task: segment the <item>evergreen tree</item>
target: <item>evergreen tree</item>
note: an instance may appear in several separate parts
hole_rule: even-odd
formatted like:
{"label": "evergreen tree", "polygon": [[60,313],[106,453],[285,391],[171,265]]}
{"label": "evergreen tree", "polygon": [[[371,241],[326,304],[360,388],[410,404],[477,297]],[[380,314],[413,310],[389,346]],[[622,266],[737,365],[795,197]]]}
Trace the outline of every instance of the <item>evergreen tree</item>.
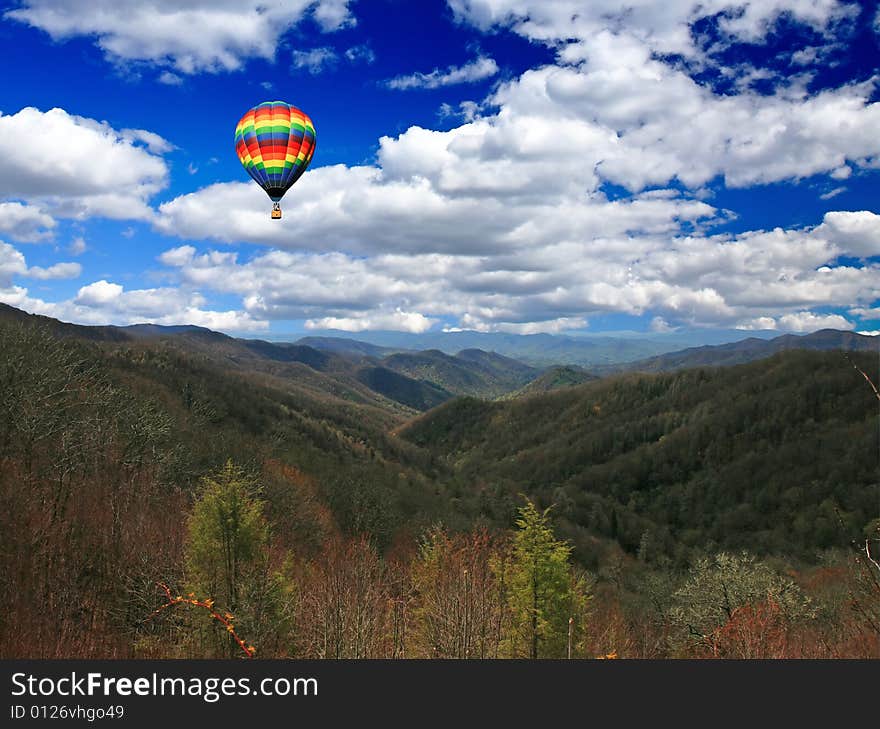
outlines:
{"label": "evergreen tree", "polygon": [[[256,481],[230,460],[214,475],[202,479],[203,491],[189,519],[189,540],[187,552],[187,572],[190,590],[200,597],[207,597],[234,616],[241,633],[258,646],[269,638],[276,643],[286,635],[292,606],[292,587],[284,575],[288,570],[287,562],[279,569],[272,572],[269,531],[263,513],[264,505]],[[236,651],[235,646],[224,638],[232,656]],[[216,630],[218,626],[211,624],[209,630]]]}
{"label": "evergreen tree", "polygon": [[569,637],[569,620],[574,618],[581,632],[588,595],[585,580],[573,575],[570,565],[571,547],[566,542],[555,539],[549,520],[549,509],[540,512],[530,500],[518,510],[517,530],[514,535],[509,578],[510,621],[510,648],[513,656],[527,656],[533,659],[541,657],[564,657],[567,653]]}

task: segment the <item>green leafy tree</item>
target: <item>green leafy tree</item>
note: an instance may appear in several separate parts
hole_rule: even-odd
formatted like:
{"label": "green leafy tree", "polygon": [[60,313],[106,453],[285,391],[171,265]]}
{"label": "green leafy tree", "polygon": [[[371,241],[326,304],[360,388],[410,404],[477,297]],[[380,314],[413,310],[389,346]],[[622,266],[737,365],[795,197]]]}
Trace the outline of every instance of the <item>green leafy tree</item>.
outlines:
{"label": "green leafy tree", "polygon": [[[293,588],[286,575],[290,570],[289,560],[282,557],[283,563],[279,569],[272,570],[269,530],[263,514],[264,504],[259,497],[259,487],[255,480],[230,460],[214,475],[202,478],[203,491],[189,519],[189,540],[187,552],[187,573],[190,591],[200,597],[208,597],[235,617],[240,633],[256,645],[270,638],[275,642],[289,631]],[[202,621],[200,633],[205,640],[217,626]],[[230,654],[236,654],[235,646],[224,636]],[[276,645],[274,649],[283,653],[283,647]]]}
{"label": "green leafy tree", "polygon": [[[565,657],[568,651],[570,626],[582,633],[585,613],[588,600],[588,587],[585,579],[574,574],[570,566],[571,546],[555,538],[549,520],[549,509],[540,512],[530,500],[518,510],[508,575],[510,612],[510,651],[513,656],[527,656],[533,659],[547,657]],[[576,643],[577,637],[572,634],[571,641]]]}

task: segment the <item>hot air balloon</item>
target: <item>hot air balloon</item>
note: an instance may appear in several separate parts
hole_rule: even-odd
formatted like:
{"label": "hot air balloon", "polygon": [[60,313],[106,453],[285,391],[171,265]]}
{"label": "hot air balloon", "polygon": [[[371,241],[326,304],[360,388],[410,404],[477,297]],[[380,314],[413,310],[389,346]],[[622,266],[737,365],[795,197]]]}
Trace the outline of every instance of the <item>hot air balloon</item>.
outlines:
{"label": "hot air balloon", "polygon": [[282,101],[262,102],[246,112],[237,125],[235,133],[235,148],[240,161],[250,176],[262,187],[273,202],[271,219],[281,219],[280,200],[291,186],[303,175],[313,156],[316,142],[316,133],[311,119],[299,109]]}

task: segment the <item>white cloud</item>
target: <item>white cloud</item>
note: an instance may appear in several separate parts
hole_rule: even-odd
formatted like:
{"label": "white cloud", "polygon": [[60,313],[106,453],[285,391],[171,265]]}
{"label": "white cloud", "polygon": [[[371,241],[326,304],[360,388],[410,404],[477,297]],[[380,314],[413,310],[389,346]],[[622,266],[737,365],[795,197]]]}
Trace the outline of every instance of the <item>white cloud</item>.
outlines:
{"label": "white cloud", "polygon": [[560,317],[555,319],[515,323],[511,322],[501,322],[489,327],[487,331],[496,331],[526,335],[542,333],[557,334],[570,330],[578,330],[586,328],[589,324],[584,317]]}
{"label": "white cloud", "polygon": [[848,313],[853,316],[868,320],[876,320],[880,319],[880,308],[877,307],[873,308],[857,307],[850,309]]}
{"label": "white cloud", "polygon": [[794,332],[811,332],[826,328],[842,330],[854,330],[854,325],[842,316],[837,314],[819,315],[809,312],[798,312],[785,315],[779,318],[779,324],[781,329]]}
{"label": "white cloud", "polygon": [[121,139],[135,145],[142,142],[150,152],[156,155],[163,155],[175,149],[174,145],[159,135],[150,131],[141,129],[122,129],[120,132]]}
{"label": "white cloud", "polygon": [[735,328],[746,331],[777,330],[777,321],[772,317],[757,317],[749,320],[740,321]]}
{"label": "white cloud", "polygon": [[870,211],[833,211],[826,213],[819,232],[834,240],[848,254],[862,258],[880,255],[880,216]]}
{"label": "white cloud", "polygon": [[801,49],[795,52],[791,55],[791,63],[798,65],[807,65],[815,62],[819,55],[820,49],[814,46],[810,46]]}
{"label": "white cloud", "polygon": [[387,86],[392,89],[403,90],[418,88],[434,89],[447,86],[465,83],[471,83],[491,77],[498,73],[498,65],[492,58],[481,56],[461,66],[450,66],[444,70],[436,69],[428,73],[420,72],[396,77],[386,82]]}
{"label": "white cloud", "polygon": [[345,52],[345,55],[348,60],[353,63],[363,62],[367,64],[372,64],[376,59],[375,53],[368,44],[363,44],[348,48]]}
{"label": "white cloud", "polygon": [[[535,233],[523,238],[524,245],[493,246],[486,240],[481,253],[455,249],[433,252],[368,250],[369,255],[317,252],[270,250],[241,263],[236,253],[212,250],[201,254],[190,244],[165,251],[159,261],[175,269],[182,285],[240,296],[245,310],[258,319],[310,321],[326,328],[332,318],[340,329],[412,328],[412,322],[389,320],[389,312],[419,313],[426,321],[453,320],[456,328],[527,333],[583,328],[592,314],[618,312],[635,315],[652,314],[655,332],[682,324],[799,331],[828,326],[852,328],[845,316],[813,313],[817,309],[866,305],[880,297],[880,265],[860,267],[833,265],[843,250],[823,224],[812,229],[755,231],[734,235],[667,235],[661,232],[629,235],[614,228],[613,215],[595,215],[610,222],[612,234],[578,239],[574,233],[561,241],[543,240]],[[371,218],[367,217],[359,234],[368,235]],[[660,199],[652,204],[675,205],[675,199]]]}
{"label": "white cloud", "polygon": [[667,333],[675,329],[662,317],[656,316],[651,320],[650,331],[658,333]]}
{"label": "white cloud", "polygon": [[[289,226],[270,220],[267,199],[261,188],[249,183],[219,183],[162,204],[155,223],[161,232],[191,239],[212,238],[226,242],[249,241],[286,248],[326,251],[342,250],[369,254],[384,251],[478,254],[503,251],[577,237],[623,234],[629,231],[674,232],[682,221],[698,221],[713,215],[714,209],[705,203],[684,198],[659,199],[638,197],[619,201],[567,197],[563,192],[571,183],[555,179],[551,162],[536,163],[532,176],[546,180],[546,186],[533,189],[529,179],[495,178],[488,172],[468,178],[465,170],[438,170],[437,184],[408,170],[409,156],[390,158],[385,169],[336,166],[318,168],[305,174],[285,199],[292,206],[286,214],[296,221],[297,235],[292,237]],[[431,154],[416,138],[413,145],[419,154]]]}
{"label": "white cloud", "polygon": [[197,250],[192,246],[187,245],[168,250],[164,252],[159,256],[158,260],[168,266],[183,266],[189,264],[193,259]]}
{"label": "white cloud", "polygon": [[[840,256],[869,257],[876,251],[874,212],[835,212],[805,228],[745,231],[735,235],[711,235],[712,226],[735,216],[710,205],[712,187],[720,177],[730,187],[791,180],[822,173],[840,181],[880,159],[880,104],[872,103],[873,81],[810,94],[803,82],[764,96],[744,88],[722,97],[656,55],[677,50],[700,60],[687,24],[699,14],[732,7],[730,3],[634,3],[621,23],[617,6],[601,0],[594,4],[480,0],[453,4],[460,16],[486,27],[499,23],[558,49],[558,61],[499,85],[489,99],[468,108],[462,124],[445,132],[413,127],[396,137],[381,137],[375,165],[318,167],[309,171],[289,194],[282,223],[269,220],[267,198],[251,183],[218,183],[161,204],[154,223],[160,232],[187,240],[258,243],[272,248],[242,261],[234,253],[181,246],[162,255],[161,262],[173,268],[182,286],[240,296],[244,311],[260,320],[294,319],[351,329],[421,327],[433,321],[487,331],[558,331],[585,326],[593,315],[609,311],[651,317],[656,331],[687,325],[802,331],[827,326],[851,329],[848,318],[831,310],[871,307],[880,295],[880,265],[841,266]],[[846,10],[832,1],[776,0],[747,6],[724,21],[726,33],[754,42],[766,34],[781,11],[824,31]],[[631,191],[614,201],[605,195],[607,181]]]}
{"label": "white cloud", "polygon": [[168,71],[163,71],[158,77],[157,79],[160,83],[171,86],[179,86],[183,84],[183,78],[175,73]]}
{"label": "white cloud", "polygon": [[13,277],[20,275],[24,275],[27,271],[27,266],[25,258],[19,251],[9,244],[0,241],[0,289],[8,288],[11,284]]}
{"label": "white cloud", "polygon": [[76,303],[88,306],[100,306],[118,300],[121,296],[124,290],[123,286],[114,283],[110,283],[105,280],[101,280],[80,288],[76,298]]}
{"label": "white cloud", "polygon": [[865,336],[880,336],[880,330],[859,330],[861,331],[857,331],[857,333]]}
{"label": "white cloud", "polygon": [[651,57],[649,49],[631,38],[603,31],[590,40],[588,58],[575,66],[550,66],[530,71],[499,89],[494,98],[504,113],[542,119],[542,127],[551,128],[573,120],[606,135],[609,141],[585,151],[582,163],[596,166],[599,176],[633,190],[675,179],[694,189],[721,175],[729,187],[741,187],[803,177],[841,169],[848,160],[858,166],[869,166],[880,150],[874,130],[880,122],[880,103],[870,103],[874,82],[830,89],[808,98],[790,97],[781,92],[771,96],[748,92],[720,97],[682,71]]}
{"label": "white cloud", "polygon": [[70,279],[79,277],[82,271],[82,267],[79,263],[73,262],[57,263],[46,268],[34,266],[28,269],[26,275],[29,278],[40,280]]}
{"label": "white cloud", "polygon": [[353,22],[348,8],[349,0],[279,0],[269,3],[252,0],[156,0],[146,3],[136,0],[91,0],[85,4],[76,0],[22,0],[20,6],[6,13],[6,17],[40,28],[57,41],[79,36],[93,37],[106,56],[115,62],[142,61],[172,67],[177,73],[190,74],[202,71],[237,70],[249,58],[273,59],[281,36],[307,16],[311,16],[324,31],[332,31]]}
{"label": "white cloud", "polygon": [[86,243],[83,237],[79,236],[74,239],[68,247],[68,251],[71,255],[78,256],[84,253],[88,248]]}
{"label": "white cloud", "polygon": [[722,36],[754,43],[765,37],[779,17],[785,15],[820,31],[837,20],[852,14],[854,5],[836,0],[773,0],[758,2],[742,2],[738,0],[670,0],[660,3],[655,0],[631,0],[624,4],[614,0],[553,0],[447,0],[457,19],[487,30],[494,26],[506,26],[531,39],[552,44],[569,42],[573,39],[586,40],[609,28],[627,32],[655,52],[665,54],[680,54],[687,57],[700,55],[689,25],[700,19],[716,17]]}
{"label": "white cloud", "polygon": [[369,330],[389,330],[419,333],[424,332],[431,328],[433,321],[416,312],[406,312],[399,309],[389,312],[378,312],[362,317],[327,317],[305,321],[306,329],[315,330],[332,329],[353,332],[359,332]]}
{"label": "white cloud", "polygon": [[81,272],[81,264],[65,262],[57,263],[46,268],[36,266],[28,267],[25,256],[10,244],[0,241],[0,289],[9,289],[12,285],[13,278],[18,276],[40,280],[69,279],[79,276]]}
{"label": "white cloud", "polygon": [[335,50],[330,47],[320,47],[305,51],[295,50],[292,55],[293,68],[298,70],[303,69],[307,70],[311,75],[316,75],[329,68],[334,66],[338,63],[339,57]]}
{"label": "white cloud", "polygon": [[200,294],[173,288],[126,290],[123,286],[103,280],[82,287],[72,299],[59,302],[50,302],[31,296],[25,287],[11,285],[11,276],[6,275],[9,266],[4,264],[4,244],[0,243],[0,301],[27,311],[75,323],[96,325],[111,324],[124,325],[143,322],[167,325],[191,324],[228,332],[260,332],[268,329],[268,322],[255,319],[245,312],[235,310],[217,311],[204,308],[204,299]]}
{"label": "white cloud", "polygon": [[168,167],[160,155],[172,146],[156,134],[142,130],[117,131],[105,123],[72,115],[58,108],[44,112],[28,106],[15,114],[0,116],[0,197],[12,197],[41,202],[46,211],[56,216],[81,217],[93,215],[124,219],[149,219],[153,214],[146,201],[167,184]]}
{"label": "white cloud", "polygon": [[820,195],[820,199],[824,200],[828,200],[833,198],[846,191],[847,187],[837,187],[829,191]]}
{"label": "white cloud", "polygon": [[19,242],[38,242],[52,238],[56,223],[54,219],[36,206],[23,204],[18,202],[0,202],[0,232]]}

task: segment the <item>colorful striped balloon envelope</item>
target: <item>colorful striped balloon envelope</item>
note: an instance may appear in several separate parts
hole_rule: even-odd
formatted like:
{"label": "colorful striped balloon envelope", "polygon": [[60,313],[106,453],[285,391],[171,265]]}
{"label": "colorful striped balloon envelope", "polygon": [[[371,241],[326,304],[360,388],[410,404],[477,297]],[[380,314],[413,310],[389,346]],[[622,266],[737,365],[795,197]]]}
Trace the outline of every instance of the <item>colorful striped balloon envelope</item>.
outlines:
{"label": "colorful striped balloon envelope", "polygon": [[310,118],[299,109],[281,100],[262,103],[250,109],[239,121],[235,133],[235,146],[238,157],[248,174],[263,188],[274,203],[273,217],[280,217],[280,207],[278,203],[290,187],[302,176],[312,159],[316,142],[315,128]]}

